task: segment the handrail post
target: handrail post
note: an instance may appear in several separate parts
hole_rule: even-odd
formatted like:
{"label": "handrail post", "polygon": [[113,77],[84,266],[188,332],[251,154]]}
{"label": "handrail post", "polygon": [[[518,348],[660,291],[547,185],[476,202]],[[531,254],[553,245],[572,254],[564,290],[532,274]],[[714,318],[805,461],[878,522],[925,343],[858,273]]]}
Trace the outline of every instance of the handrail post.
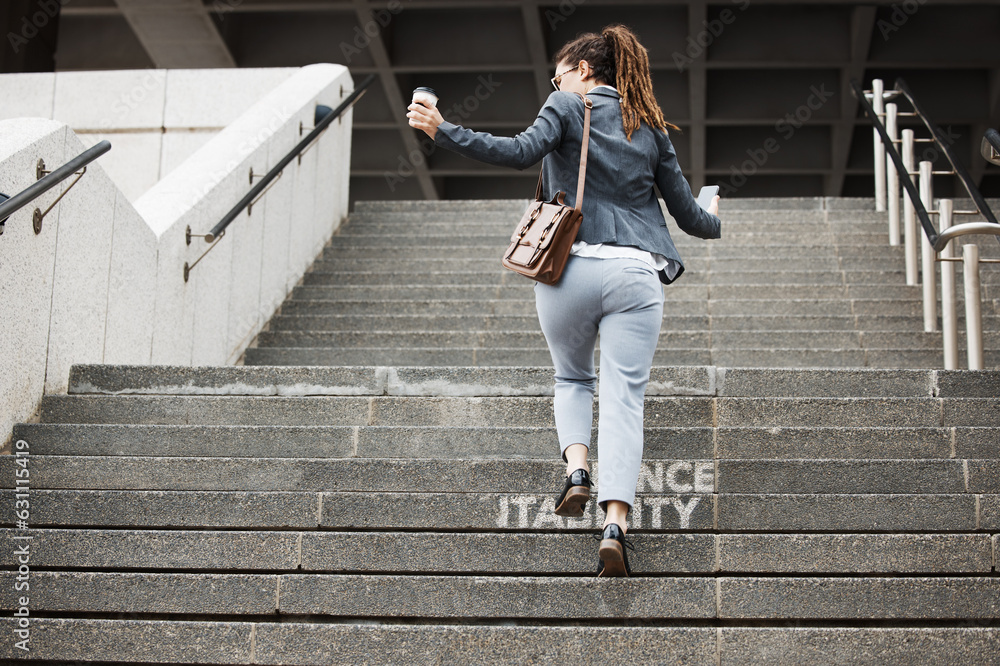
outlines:
{"label": "handrail post", "polygon": [[[920,234],[921,240],[921,253],[924,325],[925,332],[932,332],[937,331],[936,272],[935,251],[925,234]],[[919,181],[920,197],[925,209],[929,211],[932,210],[933,198],[933,189],[932,162],[924,160],[919,163]]]}
{"label": "handrail post", "polygon": [[979,370],[983,369],[983,354],[982,327],[980,299],[979,258],[979,247],[974,243],[967,243],[963,248],[964,292],[966,317],[967,339],[968,369]]}
{"label": "handrail post", "polygon": [[[874,167],[876,211],[882,212],[886,210],[886,157],[885,148],[882,142],[880,134],[877,130],[873,128]],[[872,106],[876,115],[875,122],[882,122],[881,117],[884,112],[884,85],[882,79],[873,79],[872,86]]]}
{"label": "handrail post", "polygon": [[[917,265],[917,231],[914,206],[909,197],[904,197],[904,250],[906,273],[906,284],[911,286],[918,284]],[[901,157],[907,173],[901,176],[912,180],[912,174],[914,170],[914,132],[910,129],[905,129],[901,132],[903,149]]]}
{"label": "handrail post", "polygon": [[[900,242],[900,185],[894,160],[888,159],[886,163],[887,175],[887,187],[889,222],[889,237],[891,246],[898,246]],[[894,145],[898,140],[897,105],[889,102],[886,106],[886,131]]]}
{"label": "handrail post", "polygon": [[[942,335],[943,339],[944,369],[953,370],[958,368],[957,316],[955,292],[955,270],[954,263],[950,260],[955,256],[950,242],[940,251],[941,264]],[[939,199],[939,228],[942,233],[952,225],[953,201],[949,199]]]}

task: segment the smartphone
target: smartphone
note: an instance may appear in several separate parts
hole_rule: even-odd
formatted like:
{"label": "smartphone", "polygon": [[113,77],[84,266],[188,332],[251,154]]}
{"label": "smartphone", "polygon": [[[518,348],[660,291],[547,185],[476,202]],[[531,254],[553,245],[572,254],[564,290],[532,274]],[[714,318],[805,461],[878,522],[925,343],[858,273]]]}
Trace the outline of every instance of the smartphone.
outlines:
{"label": "smartphone", "polygon": [[711,204],[713,199],[719,192],[719,186],[706,186],[701,189],[697,198],[697,202],[703,209],[707,210]]}

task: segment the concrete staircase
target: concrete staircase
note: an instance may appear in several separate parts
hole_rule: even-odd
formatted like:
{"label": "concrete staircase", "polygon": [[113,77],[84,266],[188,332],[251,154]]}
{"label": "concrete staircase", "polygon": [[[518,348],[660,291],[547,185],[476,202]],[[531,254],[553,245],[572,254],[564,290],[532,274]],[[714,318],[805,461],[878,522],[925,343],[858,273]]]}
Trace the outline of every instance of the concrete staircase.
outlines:
{"label": "concrete staircase", "polygon": [[[884,218],[851,199],[728,201],[723,241],[701,242],[676,233],[689,272],[668,289],[664,325],[646,403],[646,451],[631,534],[636,544],[633,579],[596,579],[596,506],[576,521],[551,514],[563,476],[551,415],[551,369],[527,281],[500,271],[497,255],[521,202],[482,202],[476,220],[459,219],[453,204],[361,204],[239,368],[76,366],[68,395],[45,397],[39,422],[15,427],[13,448],[30,451],[30,530],[14,527],[15,491],[3,490],[5,562],[16,563],[17,535],[31,535],[29,574],[9,565],[2,574],[3,630],[15,637],[18,574],[30,578],[30,652],[4,641],[0,658],[88,662],[244,664],[408,663],[1000,664],[1000,371],[940,371],[940,334],[922,334],[918,288],[903,285],[901,254],[884,245]],[[997,284],[986,267],[988,364],[997,367]],[[454,236],[461,259],[445,274],[425,246]],[[0,457],[5,489],[12,487],[19,459]]]}
{"label": "concrete staircase", "polygon": [[[688,271],[666,290],[665,316],[655,363],[666,365],[715,365],[733,367],[839,367],[940,368],[943,364],[941,333],[923,333],[921,286],[906,286],[902,247],[888,247],[887,214],[874,212],[871,200],[834,198],[738,199],[724,202],[723,239],[709,242],[685,235],[669,224]],[[351,217],[246,356],[246,364],[550,365],[550,359],[536,317],[530,281],[501,268],[498,260],[525,202],[483,202],[474,220],[450,203],[360,202]],[[983,266],[986,367],[1000,367],[1000,271]],[[1000,244],[990,237],[980,242],[983,257],[1000,257]],[[964,359],[964,315],[960,316],[962,354]],[[443,258],[450,258],[447,271],[440,270]]]}

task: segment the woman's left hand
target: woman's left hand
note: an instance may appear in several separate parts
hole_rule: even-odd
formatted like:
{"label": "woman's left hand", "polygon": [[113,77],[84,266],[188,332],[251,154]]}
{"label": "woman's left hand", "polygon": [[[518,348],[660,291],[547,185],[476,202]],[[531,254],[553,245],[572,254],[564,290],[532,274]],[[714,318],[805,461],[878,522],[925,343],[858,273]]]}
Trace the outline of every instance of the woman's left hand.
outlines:
{"label": "woman's left hand", "polygon": [[443,117],[436,107],[429,107],[416,103],[411,103],[408,107],[407,117],[409,121],[410,126],[423,131],[433,140],[437,132],[438,126],[444,121]]}

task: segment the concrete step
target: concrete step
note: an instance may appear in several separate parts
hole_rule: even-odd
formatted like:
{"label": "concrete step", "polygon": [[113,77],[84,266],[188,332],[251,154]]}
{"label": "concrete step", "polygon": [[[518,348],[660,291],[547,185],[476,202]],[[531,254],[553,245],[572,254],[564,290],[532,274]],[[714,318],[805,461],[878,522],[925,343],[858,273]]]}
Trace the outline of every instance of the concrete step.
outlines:
{"label": "concrete step", "polygon": [[[768,663],[782,665],[808,663],[879,665],[886,663],[934,663],[943,666],[960,666],[980,662],[1000,646],[1000,629],[983,626],[961,627],[878,627],[874,628],[693,626],[546,626],[518,621],[515,626],[452,624],[360,624],[352,622],[172,621],[127,619],[35,618],[31,650],[36,658],[65,661],[67,653],[74,659],[101,661],[184,661],[195,651],[205,663],[262,664],[368,663],[373,665],[427,662],[446,665],[476,663],[577,663],[585,666],[605,664],[620,658],[622,645],[628,645],[630,653],[666,663],[721,664]],[[14,658],[15,648],[12,640],[0,648],[0,657]],[[3,630],[14,633],[14,618],[2,618]]]}
{"label": "concrete step", "polygon": [[[488,367],[527,363],[540,365],[552,361],[547,348],[491,348],[469,347],[445,349],[440,347],[426,348],[394,348],[356,347],[299,348],[264,347],[247,349],[243,362],[248,365],[363,365],[371,363],[402,366],[450,366],[459,363],[469,366]],[[657,364],[719,365],[745,367],[784,368],[788,367],[845,369],[850,368],[940,368],[943,364],[943,353],[939,350],[881,349],[815,349],[811,348],[767,349],[701,348],[687,349],[663,349],[655,352],[653,362]],[[1000,354],[995,350],[986,350],[984,357],[986,367],[1000,367]],[[595,356],[595,363],[599,361],[599,351]]]}
{"label": "concrete step", "polygon": [[[582,533],[507,532],[453,533],[429,532],[387,532],[40,529],[33,531],[36,568],[99,569],[118,571],[240,571],[418,574],[578,575],[593,556],[593,536]],[[994,544],[990,534],[883,534],[703,534],[643,533],[635,538],[642,547],[630,561],[635,575],[742,573],[830,574],[992,574]],[[16,530],[0,528],[0,535],[13,536]]]}
{"label": "concrete step", "polygon": [[[99,456],[257,457],[268,458],[479,458],[483,459],[532,458],[558,451],[558,441],[554,427],[496,427],[490,428],[435,426],[194,426],[75,424],[19,424],[15,429],[15,437],[29,441],[33,453],[38,455]],[[649,459],[684,457],[701,458],[712,457],[713,435],[711,428],[653,428],[645,428],[644,454]],[[917,441],[938,440],[929,434]],[[942,430],[940,437],[950,437],[951,433]],[[600,449],[595,443],[590,450],[595,453]]]}
{"label": "concrete step", "polygon": [[[892,288],[897,296],[917,301],[922,298],[919,286],[906,285],[903,271],[769,271],[749,270],[727,271],[718,270],[686,273],[684,282],[669,286],[665,293],[668,299],[677,297],[686,298],[685,289],[710,287],[706,299],[731,298],[729,291],[724,292],[715,288],[738,286],[781,288],[822,287],[802,296],[806,298],[818,295],[828,298],[857,298],[859,293],[872,293],[877,285],[885,285]],[[484,291],[514,287],[532,288],[523,278],[510,272],[456,271],[418,272],[391,272],[334,271],[308,273],[303,279],[299,289],[322,287],[334,288],[367,287],[407,289],[406,294],[413,293],[408,289],[414,286],[439,288],[430,298],[453,291],[456,287],[467,293],[470,288],[478,287]],[[964,318],[964,297],[960,290],[955,294],[959,316]],[[309,291],[295,291],[292,299],[311,298]],[[333,297],[350,299],[351,292],[347,290],[346,295]],[[987,285],[985,289],[992,291],[1000,285]],[[939,295],[936,301],[940,306],[941,300]],[[991,308],[985,314],[992,314]]]}
{"label": "concrete step", "polygon": [[[429,330],[474,331],[531,330],[539,326],[537,315],[469,315],[459,314],[421,315],[417,314],[393,315],[361,315],[339,314],[313,315],[300,314],[296,315],[278,315],[272,318],[267,329],[271,331],[325,331],[370,330],[421,331]],[[672,312],[664,314],[663,329],[689,331],[723,330],[734,331],[800,330],[848,331],[863,327],[874,330],[898,330],[905,331],[914,329],[913,317],[869,317],[865,319],[849,315],[829,316],[790,315],[781,317],[770,315],[722,315],[715,317],[704,315],[680,315]]]}
{"label": "concrete step", "polygon": [[[434,268],[419,271],[385,270],[368,271],[364,270],[325,270],[321,267],[314,265],[311,271],[303,276],[302,286],[345,286],[368,285],[388,285],[403,286],[416,284],[460,286],[477,285],[498,286],[521,277],[509,271],[505,271],[498,265],[483,266],[481,261],[479,268],[462,271],[452,270],[442,271],[440,263]],[[338,266],[339,262],[327,265]]]}
{"label": "concrete step", "polygon": [[[941,368],[944,363],[942,350],[915,350],[907,348],[893,349],[866,348],[862,349],[827,350],[819,349],[746,349],[714,348],[705,363],[733,366],[747,366],[773,368],[790,367],[813,368],[929,368]],[[983,354],[986,367],[1000,367],[1000,351],[987,349]]]}
{"label": "concrete step", "polygon": [[[874,197],[818,197],[725,197],[725,205],[733,210],[749,211],[799,211],[797,210],[834,212],[875,211]],[[390,201],[360,201],[355,204],[355,210],[361,212],[407,212],[411,211],[434,212],[507,209],[521,210],[527,205],[529,198],[519,199],[489,200]],[[966,205],[969,203],[956,200],[955,205]],[[995,199],[987,199],[987,203],[992,205]],[[883,217],[888,213],[880,212]]]}
{"label": "concrete step", "polygon": [[386,214],[416,214],[425,215],[429,213],[446,213],[450,212],[467,215],[474,212],[478,215],[488,213],[520,212],[524,210],[530,199],[525,197],[516,199],[490,200],[485,199],[473,200],[417,200],[409,201],[375,200],[357,201],[354,205],[354,211],[358,213],[376,212]]}
{"label": "concrete step", "polygon": [[[621,658],[621,644],[642,663],[977,663],[1000,648],[1000,581],[995,574],[1000,537],[1000,372],[941,371],[940,333],[922,332],[920,287],[905,285],[902,248],[886,246],[886,214],[873,211],[874,201],[821,198],[729,201],[723,240],[708,242],[688,236],[667,221],[689,272],[666,292],[665,317],[645,405],[644,456],[631,521],[633,580],[597,580],[594,534],[605,518],[592,500],[578,520],[553,515],[564,472],[552,417],[553,369],[538,323],[531,282],[499,267],[499,257],[526,202],[361,203],[244,358],[245,366],[221,368],[74,366],[68,395],[45,397],[39,423],[17,424],[13,434],[31,445],[32,658],[65,661],[251,663],[602,663]],[[1000,367],[1000,280],[984,275],[988,363]],[[0,490],[0,532],[15,537],[14,490]],[[14,609],[12,569],[4,572],[4,608]],[[592,478],[600,485],[600,446],[591,446]],[[14,479],[14,457],[0,458],[0,475]]]}
{"label": "concrete step", "polygon": [[[32,455],[103,456],[315,458],[476,458],[486,459],[533,458],[559,450],[555,427],[349,426],[241,426],[65,424],[17,424],[12,437],[30,442]],[[647,460],[718,459],[988,459],[1000,457],[1000,429],[993,427],[716,427],[645,427],[643,456]],[[594,441],[589,449],[595,458],[602,448]]]}
{"label": "concrete step", "polygon": [[[547,493],[556,488],[561,478],[557,465],[548,460],[514,459],[408,459],[264,458],[117,456],[69,456],[49,455],[36,457],[31,471],[35,489],[188,490],[314,492]],[[1000,493],[1000,459],[855,460],[756,460],[682,461],[685,479],[673,461],[647,461],[640,472],[638,493],[711,492],[754,494],[909,494]],[[592,476],[599,488],[600,464],[592,465]],[[0,462],[5,473],[15,473],[10,459]]]}
{"label": "concrete step", "polygon": [[[914,321],[913,330],[922,329],[922,302],[918,299],[905,300],[878,298],[807,298],[772,299],[764,298],[723,300],[691,299],[677,298],[674,292],[668,292],[665,306],[667,314],[688,315],[734,315],[741,316],[764,315],[776,316],[799,315],[834,315],[838,316],[875,315],[909,317]],[[402,300],[397,297],[384,300],[340,299],[325,298],[319,295],[288,299],[282,306],[281,313],[287,315],[370,314],[432,315],[483,314],[537,316],[534,299],[530,293],[525,298],[509,299],[487,298]]]}
{"label": "concrete step", "polygon": [[[432,235],[449,235],[456,237],[487,235],[502,235],[509,238],[520,223],[520,217],[488,216],[473,221],[454,215],[434,217],[397,215],[393,217],[354,215],[332,236],[336,244],[336,239],[364,235],[405,235],[409,236]],[[841,218],[834,222],[825,221],[822,215],[797,214],[749,215],[733,215],[724,221],[722,238],[711,240],[724,242],[740,234],[753,234],[770,236],[776,242],[780,236],[796,237],[805,233],[831,235],[840,237],[881,235],[885,237],[885,245],[888,245],[887,222]],[[666,226],[671,237],[688,235],[672,222]]]}
{"label": "concrete step", "polygon": [[[703,331],[665,327],[660,331],[657,350],[782,348],[818,350],[873,349],[896,349],[941,351],[942,334],[904,331],[802,330],[779,330],[749,331],[737,330]],[[273,330],[260,333],[257,339],[258,347],[305,348],[439,348],[446,349],[463,348],[492,349],[508,347],[517,348],[545,348],[545,338],[536,326],[534,330],[427,330],[423,331],[401,330]],[[1000,349],[1000,333],[986,332],[983,336],[985,348],[991,351]],[[965,348],[963,334],[960,341],[960,350]]]}
{"label": "concrete step", "polygon": [[[751,317],[755,316],[788,317],[817,316],[858,317],[858,328],[864,323],[870,330],[898,330],[923,331],[922,301],[918,299],[846,298],[826,294],[820,298],[771,299],[765,298],[709,299],[700,298],[686,299],[673,298],[669,291],[666,296],[664,320],[676,316],[702,315]],[[505,298],[427,299],[401,300],[389,297],[383,300],[345,299],[328,298],[321,294],[307,293],[285,301],[281,308],[282,315],[341,315],[360,314],[403,315],[503,315],[532,316],[537,321],[536,305],[532,294],[526,294],[526,298]],[[983,332],[1000,331],[1000,299],[992,303],[988,301],[983,306]],[[866,316],[905,318],[904,324],[884,325],[878,321],[869,325]],[[960,334],[964,333],[965,322],[964,309],[960,302],[958,312]],[[939,304],[938,329],[942,325]]]}
{"label": "concrete step", "polygon": [[[444,215],[431,218],[418,215],[376,216],[355,214],[333,234],[334,239],[363,235],[386,235],[401,234],[417,236],[421,234],[449,234],[453,236],[492,234],[511,236],[520,221],[519,216],[485,216],[481,219],[470,220],[459,215]],[[867,236],[882,235],[888,247],[888,222],[877,220],[860,220],[848,217],[825,221],[823,215],[778,213],[764,215],[745,212],[738,215],[734,213],[724,220],[722,238],[711,240],[725,242],[732,234],[749,233],[766,234],[772,236],[776,242],[779,236],[790,234],[814,233],[831,234],[844,239],[856,234]],[[666,226],[672,238],[688,235],[672,221]]]}
{"label": "concrete step", "polygon": [[[486,530],[595,530],[603,524],[604,516],[590,501],[582,518],[561,518],[552,513],[559,485],[557,468],[553,467],[550,489],[537,493],[322,492],[292,491],[104,490],[32,489],[31,527],[66,527],[300,529],[481,531]],[[900,533],[1000,531],[1000,494],[846,494],[690,493],[637,495],[629,525],[636,530],[751,532],[839,533],[896,532]],[[4,508],[0,508],[0,525],[13,526],[14,492],[3,489]]]}
{"label": "concrete step", "polygon": [[[474,248],[502,252],[508,245],[517,220],[510,222],[510,227],[477,233],[458,228],[448,232],[434,234],[418,227],[394,232],[366,233],[363,229],[352,233],[349,226],[332,238],[324,254],[328,256],[331,250],[346,248],[393,248],[386,255],[392,256],[398,251],[405,248],[434,247],[441,249]],[[746,225],[746,230],[726,228],[721,239],[714,239],[710,242],[731,246],[749,246],[768,249],[773,246],[801,246],[808,245],[830,247],[842,244],[888,246],[888,234],[884,232],[869,233],[865,232],[836,233],[828,230],[781,226],[772,231],[765,226],[755,225]],[[676,246],[684,249],[703,246],[710,241],[677,232],[671,234],[671,238]]]}
{"label": "concrete step", "polygon": [[[402,300],[397,297],[384,300],[335,300],[327,298],[289,298],[281,307],[282,314],[295,315],[357,314],[406,315],[455,315],[459,314],[502,315],[510,314],[521,315],[536,314],[536,307],[533,299],[498,299],[494,298],[457,300],[426,299]],[[702,300],[679,301],[675,305],[685,314],[705,314],[708,305]]]}
{"label": "concrete step", "polygon": [[[491,367],[500,365],[541,364],[551,363],[551,355],[547,348],[538,347],[533,349],[517,348],[487,349],[472,347],[444,349],[439,347],[406,349],[362,347],[348,348],[302,348],[257,347],[246,350],[243,361],[247,365],[338,365],[349,364],[364,365],[372,363],[403,366],[452,366],[458,364],[474,367]],[[694,365],[710,363],[710,353],[702,349],[679,352],[672,350],[654,358],[654,362],[688,363]]]}
{"label": "concrete step", "polygon": [[[295,300],[431,300],[522,299],[534,303],[533,282],[521,277],[518,282],[488,285],[370,285],[302,286],[295,287],[291,296]],[[897,285],[845,284],[830,285],[798,284],[782,284],[779,289],[790,299],[871,299],[910,300],[918,306],[922,303],[921,288],[917,286]],[[668,286],[667,299],[694,300],[762,300],[774,295],[776,287],[771,284],[700,285],[696,283],[685,285],[679,283]],[[991,290],[991,286],[985,286],[984,292]]]}
{"label": "concrete step", "polygon": [[[989,619],[997,616],[1000,579],[991,576],[899,577],[753,577],[723,576],[715,579],[695,576],[625,578],[614,581],[612,593],[604,581],[571,576],[499,576],[324,574],[237,574],[36,572],[40,584],[31,599],[39,612],[262,615],[324,615],[361,618],[448,618],[585,620],[618,619],[920,619]],[[5,590],[11,590],[15,574],[4,572]],[[12,591],[1,593],[8,605]],[[664,605],[664,597],[675,601]]]}
{"label": "concrete step", "polygon": [[[778,330],[756,331],[729,330],[703,331],[664,327],[660,332],[657,349],[716,349],[777,348],[784,347],[796,349],[890,349],[941,350],[941,334],[903,331]],[[447,349],[468,347],[492,349],[506,347],[545,348],[545,338],[536,326],[534,330],[430,330],[426,331],[364,330],[329,331],[319,330],[273,330],[260,333],[257,339],[258,347],[311,348],[334,347],[443,348]],[[1000,349],[1000,333],[989,332],[983,335],[986,349]]]}
{"label": "concrete step", "polygon": [[[182,425],[393,425],[507,426],[514,417],[521,426],[550,426],[552,399],[547,397],[298,396],[151,396],[49,395],[42,400],[41,417],[42,423],[102,423]],[[798,426],[805,422],[814,426],[893,427],[1000,426],[1000,401],[988,398],[833,398],[673,397],[649,396],[645,402],[645,425],[653,427],[669,427],[683,424],[687,427],[722,426]]]}
{"label": "concrete step", "polygon": [[[68,392],[74,395],[287,395],[371,395],[480,396],[521,395],[552,396],[553,369],[550,365],[484,368],[460,367],[406,367],[356,366],[264,367],[230,366],[225,367],[74,365],[70,374]],[[692,395],[738,397],[862,397],[874,395],[889,397],[990,398],[1000,396],[1000,371],[938,370],[816,370],[793,368],[776,369],[675,366],[653,365],[645,395]]]}
{"label": "concrete step", "polygon": [[[839,269],[821,270],[817,269],[801,270],[768,270],[761,265],[757,267],[744,266],[731,271],[714,267],[711,272],[706,271],[709,260],[697,259],[686,265],[683,285],[704,284],[802,284],[831,285],[856,284],[890,284],[905,285],[905,272],[901,270],[891,271],[862,270],[844,271]],[[303,286],[396,285],[402,286],[415,284],[464,286],[469,285],[500,285],[523,279],[496,266],[481,267],[477,270],[441,270],[440,264],[434,269],[422,271],[405,271],[323,270],[337,265],[329,261],[324,267],[315,266],[303,279]]]}
{"label": "concrete step", "polygon": [[[179,425],[195,424],[214,425],[408,425],[506,426],[513,417],[522,426],[546,426],[551,424],[552,400],[548,397],[422,397],[382,396],[365,397],[319,396],[286,397],[278,396],[133,396],[49,395],[42,400],[41,421],[47,423],[121,423]],[[713,399],[697,397],[652,397],[646,400],[646,426],[672,426],[682,422],[688,427],[712,425]],[[890,402],[882,408],[916,414],[923,408],[939,412],[940,406],[934,399],[902,398]],[[935,422],[911,425],[939,425]]]}
{"label": "concrete step", "polygon": [[[539,328],[538,315],[477,315],[455,314],[428,315],[422,314],[374,315],[305,315],[298,315],[278,315],[272,318],[268,327],[268,331],[359,331],[363,330],[407,332],[428,331],[527,331]],[[710,321],[708,315],[672,315],[671,320],[673,330],[704,331],[708,329]]]}
{"label": "concrete step", "polygon": [[[817,256],[832,257],[874,258],[885,261],[887,257],[903,257],[901,248],[885,248],[885,244],[867,236],[843,240],[835,244],[832,238],[819,239],[809,236],[794,244],[787,238],[770,244],[754,243],[747,237],[743,243],[723,243],[719,240],[707,241],[681,235],[673,239],[683,259],[704,257],[727,258],[741,258],[766,256],[777,257],[788,256],[797,258]],[[503,238],[491,238],[480,244],[470,242],[466,239],[449,239],[441,245],[434,245],[416,240],[408,246],[398,242],[395,246],[383,240],[375,244],[364,243],[357,239],[342,239],[325,247],[318,259],[333,261],[341,258],[378,260],[383,262],[387,260],[434,259],[448,261],[452,258],[494,260],[498,262],[509,241],[509,236]]]}
{"label": "concrete step", "polygon": [[[269,331],[326,331],[371,330],[420,331],[434,330],[451,331],[520,331],[536,329],[539,325],[536,313],[519,315],[461,314],[309,314],[303,303],[293,308],[289,302],[283,310],[303,313],[275,315],[268,324]],[[672,300],[669,312],[665,313],[661,331],[822,331],[910,332],[922,335],[922,319],[915,316],[885,315],[859,315],[759,314],[737,315],[677,314]],[[987,315],[984,319],[984,334],[991,335],[1000,330],[1000,317]],[[964,340],[964,317],[959,317],[959,338]]]}

